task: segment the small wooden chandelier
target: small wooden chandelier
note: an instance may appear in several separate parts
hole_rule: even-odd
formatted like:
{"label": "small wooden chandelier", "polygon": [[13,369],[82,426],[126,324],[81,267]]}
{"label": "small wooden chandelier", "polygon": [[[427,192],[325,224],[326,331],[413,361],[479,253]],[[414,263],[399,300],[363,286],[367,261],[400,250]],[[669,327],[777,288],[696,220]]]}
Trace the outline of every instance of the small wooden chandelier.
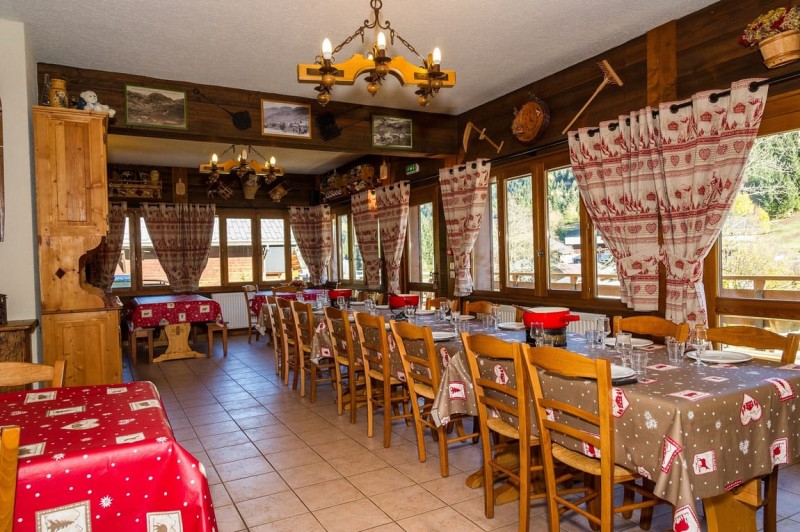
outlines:
{"label": "small wooden chandelier", "polygon": [[[455,86],[455,71],[440,70],[441,53],[438,47],[426,58],[421,56],[409,42],[395,32],[388,20],[381,22],[380,13],[382,6],[382,0],[370,0],[370,5],[375,15],[371,22],[367,19],[356,31],[334,49],[327,38],[322,42],[322,56],[317,56],[314,64],[298,64],[298,82],[303,83],[316,83],[317,100],[323,107],[330,101],[333,84],[352,85],[359,76],[366,73],[367,91],[374,96],[379,91],[387,74],[393,74],[403,86],[408,83],[416,85],[419,104],[425,108],[442,87],[449,88]],[[344,62],[334,64],[334,55],[360,35],[363,44],[365,30],[374,28],[383,29],[389,32],[390,41],[393,46],[395,37],[410,51],[422,61],[422,67],[415,66],[401,56],[393,58],[386,54],[386,37],[382,31],[377,32],[376,42],[366,57],[360,54],[355,54]]]}
{"label": "small wooden chandelier", "polygon": [[[255,191],[262,185],[270,185],[279,177],[284,176],[284,168],[276,166],[275,156],[271,157],[269,161],[252,146],[248,145],[244,147],[236,159],[230,159],[220,163],[216,153],[212,155],[210,162],[199,166],[199,172],[206,174],[210,174],[207,183],[209,196],[219,195],[223,197],[230,197],[231,190],[220,180],[222,175],[229,175],[238,177],[242,184],[247,199],[254,199]],[[256,159],[248,160],[250,152],[253,152],[266,161],[262,163]],[[235,145],[231,145],[222,153],[223,157],[228,152],[234,153],[236,149]],[[271,196],[274,201],[279,201],[283,194],[277,199]]]}

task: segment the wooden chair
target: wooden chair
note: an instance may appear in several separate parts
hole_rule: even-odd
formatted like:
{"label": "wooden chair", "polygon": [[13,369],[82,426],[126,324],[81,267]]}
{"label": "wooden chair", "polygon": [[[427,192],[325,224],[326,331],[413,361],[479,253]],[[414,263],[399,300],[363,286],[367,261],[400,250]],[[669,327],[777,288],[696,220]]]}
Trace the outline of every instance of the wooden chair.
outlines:
{"label": "wooden chair", "polygon": [[256,337],[256,341],[258,341],[260,337],[260,333],[256,327],[258,323],[258,315],[254,312],[252,302],[253,296],[256,291],[258,291],[258,286],[251,284],[243,285],[242,288],[248,316],[248,343],[251,343],[251,337],[254,333]]}
{"label": "wooden chair", "polygon": [[56,360],[53,366],[23,362],[0,362],[0,386],[20,386],[40,382],[44,382],[47,387],[58,388],[64,386],[65,370],[65,360]]}
{"label": "wooden chair", "polygon": [[272,330],[275,367],[275,375],[283,375],[283,354],[282,345],[281,324],[276,297],[272,296],[267,296],[265,305],[267,308],[267,312]]}
{"label": "wooden chair", "polygon": [[154,354],[154,328],[146,328],[134,329],[132,323],[128,320],[128,327],[129,331],[128,338],[130,353],[131,364],[138,364],[138,339],[144,339],[147,345],[148,361],[152,365]]}
{"label": "wooden chair", "polygon": [[[337,402],[337,414],[341,416],[346,408],[350,410],[350,424],[356,424],[356,411],[358,407],[366,405],[366,384],[364,376],[364,367],[360,360],[356,360],[354,348],[353,335],[349,321],[348,312],[331,307],[326,307],[325,312],[327,327],[333,348]],[[341,369],[346,367],[346,375]]]}
{"label": "wooden chair", "polygon": [[[447,477],[449,473],[448,448],[450,444],[469,440],[478,436],[477,427],[473,427],[473,433],[465,434],[461,417],[453,419],[456,429],[456,436],[449,438],[446,426],[436,426],[431,414],[432,406],[441,381],[440,361],[436,352],[430,327],[422,327],[392,320],[390,324],[401,358],[411,398],[412,410],[414,417],[420,463],[426,461],[426,455],[423,431],[425,427],[430,428],[438,442],[441,477]],[[409,345],[422,343],[422,352],[418,354],[409,350]]]}
{"label": "wooden chair", "polygon": [[215,332],[220,332],[222,336],[224,358],[227,357],[228,335],[228,326],[227,322],[220,324],[213,322],[207,322],[207,334],[208,356],[212,358],[214,349],[213,346],[213,336]]}
{"label": "wooden chair", "polygon": [[[716,348],[720,348],[721,344],[748,347],[756,349],[773,350],[782,351],[781,362],[785,364],[795,363],[797,352],[800,345],[800,335],[792,334],[785,336],[760,328],[749,326],[725,326],[707,329],[707,338]],[[760,506],[764,508],[763,513],[763,529],[768,532],[774,532],[777,527],[777,500],[778,466],[775,466],[770,474],[762,477],[763,498]]]}
{"label": "wooden chair", "polygon": [[384,317],[379,315],[375,316],[359,311],[355,316],[355,322],[361,347],[366,378],[366,385],[368,426],[368,437],[373,437],[374,431],[374,411],[376,407],[383,409],[383,444],[385,448],[390,447],[391,443],[392,421],[401,419],[407,422],[414,416],[407,407],[410,397],[405,384],[391,374],[390,355]]}
{"label": "wooden chair", "polygon": [[676,324],[663,318],[656,316],[637,316],[624,318],[620,316],[614,316],[613,320],[612,333],[613,336],[622,331],[649,336],[662,339],[667,336],[671,336],[682,342],[688,340],[689,330],[689,325],[686,323]]}
{"label": "wooden chair", "polygon": [[361,290],[358,292],[357,301],[364,301],[368,299],[372,299],[379,305],[383,304],[384,296],[383,292],[375,291]]}
{"label": "wooden chair", "polygon": [[462,315],[466,316],[467,315],[490,314],[492,308],[494,304],[488,301],[464,301],[462,307]]}
{"label": "wooden chair", "polygon": [[300,369],[300,358],[297,339],[298,333],[294,316],[291,306],[292,301],[280,297],[276,297],[280,332],[282,344],[282,351],[283,381],[284,385],[288,385],[290,371],[294,373],[293,378],[292,389],[296,390],[298,385]]}
{"label": "wooden chair", "polygon": [[[547,347],[532,348],[524,344],[523,349],[534,399],[534,404],[544,465],[550,526],[550,531],[558,531],[560,515],[570,510],[577,512],[603,531],[613,530],[613,514],[641,509],[640,527],[648,530],[652,517],[652,507],[662,502],[651,491],[636,483],[640,475],[615,464],[615,437],[611,397],[610,361],[602,358],[592,359],[559,348]],[[594,405],[588,411],[576,395],[562,400],[550,397],[549,386],[543,384],[539,370],[547,373],[547,379],[557,379],[549,385],[558,386],[558,380],[590,379],[596,382],[596,397],[586,402]],[[556,462],[572,468],[584,478],[584,486],[579,488],[557,489],[564,481],[574,477],[573,473],[565,473],[556,478]],[[565,436],[578,441],[590,449],[599,450],[599,459],[570,449],[552,441]],[[615,484],[622,484],[626,491],[620,506],[614,504],[614,488]],[[585,425],[578,427],[564,423],[566,419],[579,420]],[[582,491],[584,496],[577,498],[564,496]],[[634,491],[643,497],[638,503],[633,500]]]}
{"label": "wooden chair", "polygon": [[11,532],[14,527],[13,519],[16,487],[20,431],[19,425],[0,427],[0,532]]}
{"label": "wooden chair", "polygon": [[295,293],[304,289],[294,285],[282,285],[278,286],[272,288],[273,294],[284,293]]}
{"label": "wooden chair", "polygon": [[451,310],[459,311],[459,299],[452,299],[445,297],[437,297],[439,298],[430,299],[426,301],[426,309],[438,309],[441,302],[449,301],[451,306]]}
{"label": "wooden chair", "polygon": [[[536,427],[531,425],[532,417],[529,387],[520,343],[510,343],[488,335],[461,333],[462,340],[469,364],[478,407],[483,455],[485,514],[487,518],[493,518],[495,502],[494,484],[499,477],[504,475],[512,479],[519,488],[519,530],[528,530],[530,510],[530,500],[544,498],[546,494],[543,489],[535,490],[531,486],[532,475],[543,472]],[[515,447],[517,451],[519,468],[509,468],[504,454]],[[490,416],[489,410],[499,413],[500,417]]]}
{"label": "wooden chair", "polygon": [[[333,385],[335,371],[333,367],[333,360],[327,358],[322,360],[317,364],[310,360],[312,342],[315,332],[313,313],[311,303],[292,301],[291,306],[297,329],[297,352],[300,356],[300,396],[305,398],[306,388],[305,384],[308,377],[310,381],[310,393],[309,402],[314,403],[316,399],[317,382],[329,382]],[[327,377],[322,376],[327,371]]]}

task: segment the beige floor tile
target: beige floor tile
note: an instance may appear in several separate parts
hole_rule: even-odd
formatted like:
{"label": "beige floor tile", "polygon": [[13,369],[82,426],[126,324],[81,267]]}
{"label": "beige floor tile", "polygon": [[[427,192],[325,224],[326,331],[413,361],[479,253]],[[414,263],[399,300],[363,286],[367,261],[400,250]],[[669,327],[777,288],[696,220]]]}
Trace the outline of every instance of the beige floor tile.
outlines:
{"label": "beige floor tile", "polygon": [[331,466],[325,462],[317,462],[315,463],[282,470],[280,472],[282,477],[291,488],[294,489],[318,483],[336,479],[343,477]]}
{"label": "beige floor tile", "polygon": [[[436,479],[441,478],[440,465],[438,457],[428,457],[425,462],[413,461],[396,465],[396,469],[408,476],[417,483],[421,483]],[[450,475],[461,473],[461,471],[451,465],[449,472]]]}
{"label": "beige floor tile", "polygon": [[251,476],[236,480],[224,482],[228,492],[235,503],[264,496],[283,491],[289,490],[289,486],[284,481],[277,472],[266,473],[266,474]]}
{"label": "beige floor tile", "polygon": [[382,448],[373,450],[374,454],[384,460],[388,463],[394,465],[414,461],[419,462],[418,449],[416,444],[398,442],[394,442],[389,448]]}
{"label": "beige floor tile", "polygon": [[[462,532],[479,532],[483,529],[473,523],[468,519],[451,508],[446,507],[423,513],[400,520],[398,524],[407,532],[425,532],[443,530],[450,530]],[[531,528],[532,531],[544,530],[539,528]]]}
{"label": "beige floor tile", "polygon": [[368,499],[360,499],[351,502],[314,512],[315,516],[328,532],[352,532],[364,530],[392,522],[390,518]]}
{"label": "beige floor tile", "polygon": [[230,462],[256,457],[262,454],[252,443],[248,442],[231,446],[208,450],[207,453],[211,461],[215,466]]}
{"label": "beige floor tile", "polygon": [[271,414],[267,414],[259,417],[253,417],[240,419],[235,422],[243,429],[249,429],[258,427],[262,427],[272,425],[280,423],[280,421]]}
{"label": "beige floor tile", "polygon": [[367,496],[371,496],[409,486],[415,482],[403,474],[393,467],[388,467],[348,477],[348,480]]}
{"label": "beige floor tile", "polygon": [[212,499],[213,504],[215,508],[226,505],[231,504],[232,500],[225,487],[224,483],[218,483],[210,486],[210,491]]}
{"label": "beige floor tile", "polygon": [[215,513],[217,524],[218,532],[236,532],[246,530],[246,526],[239,513],[236,507],[232,505],[226,505],[228,506],[215,507]]}
{"label": "beige floor tile", "polygon": [[471,499],[451,506],[451,508],[455,510],[480,527],[485,530],[492,530],[513,523],[517,523],[519,519],[518,504],[512,503],[496,506],[493,519],[486,518],[484,501],[483,497]]}
{"label": "beige floor tile", "polygon": [[483,487],[472,489],[466,485],[467,473],[457,473],[444,478],[435,479],[421,484],[424,488],[444,501],[446,504],[451,505],[467,500],[478,497],[483,497],[484,493]]}
{"label": "beige floor tile", "polygon": [[345,439],[349,436],[335,428],[331,427],[322,431],[317,430],[298,432],[297,436],[308,445],[312,447],[323,444]]}
{"label": "beige floor tile", "polygon": [[[297,437],[281,423],[260,427],[256,427],[243,430],[247,436],[253,441],[256,442],[278,438]],[[274,443],[269,445],[274,445]]]}
{"label": "beige floor tile", "polygon": [[384,468],[389,464],[375,456],[372,452],[364,450],[363,452],[346,456],[334,458],[328,461],[339,473],[346,477],[366,472]]}
{"label": "beige floor tile", "polygon": [[344,478],[340,478],[295,489],[295,493],[311,511],[318,510],[341,504],[362,498],[365,498],[363,494]]}
{"label": "beige floor tile", "polygon": [[289,435],[283,435],[255,441],[256,446],[265,455],[277,452],[285,451],[298,448],[306,447],[306,444],[299,438],[295,435],[290,433]]}
{"label": "beige floor tile", "polygon": [[237,507],[248,529],[254,528],[255,526],[285,519],[308,512],[307,508],[292,491],[285,491],[262,497],[248,500],[237,504]]}
{"label": "beige floor tile", "polygon": [[195,426],[194,430],[198,437],[203,437],[221,434],[229,432],[235,432],[240,430],[238,425],[232,420],[218,423],[214,423]]}
{"label": "beige floor tile", "polygon": [[302,447],[300,448],[269,454],[267,458],[271,465],[277,470],[281,470],[322,461],[321,457],[309,447]]}
{"label": "beige floor tile", "polygon": [[377,506],[394,520],[399,520],[445,506],[443,502],[432,494],[420,486],[416,485],[406,487],[369,497]]}
{"label": "beige floor tile", "polygon": [[347,438],[313,446],[313,449],[326,460],[346,456],[352,456],[368,451],[364,447],[350,438]]}
{"label": "beige floor tile", "polygon": [[240,431],[236,431],[212,436],[205,436],[199,439],[206,451],[219,448],[232,446],[249,442],[250,440],[244,432]]}
{"label": "beige floor tile", "polygon": [[267,473],[274,471],[274,469],[264,457],[254,457],[243,460],[222,464],[216,467],[217,472],[222,481],[226,482],[255,475]]}
{"label": "beige floor tile", "polygon": [[306,513],[251,528],[249,532],[326,532],[323,527],[311,513]]}

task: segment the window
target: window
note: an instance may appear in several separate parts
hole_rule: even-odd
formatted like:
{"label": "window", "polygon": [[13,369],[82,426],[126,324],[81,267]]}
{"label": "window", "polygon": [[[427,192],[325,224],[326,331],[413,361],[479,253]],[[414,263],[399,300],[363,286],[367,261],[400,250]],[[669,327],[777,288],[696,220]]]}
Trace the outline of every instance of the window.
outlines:
{"label": "window", "polygon": [[534,247],[534,221],[532,176],[530,174],[505,180],[506,234],[506,258],[507,272],[506,285],[510,287],[525,288],[535,288]]}
{"label": "window", "polygon": [[617,263],[601,235],[595,230],[595,236],[596,284],[596,292],[599,297],[614,298],[620,299],[620,294],[619,281],[617,273]]}
{"label": "window", "polygon": [[492,177],[489,186],[489,196],[483,214],[483,222],[474,246],[472,256],[473,278],[475,290],[492,291],[500,291],[500,285],[499,220],[498,208],[497,183],[496,177]]}
{"label": "window", "polygon": [[208,261],[199,281],[200,287],[208,287],[221,286],[222,282],[221,267],[219,217],[215,217],[212,235],[211,247],[209,253]]}
{"label": "window", "polygon": [[140,217],[139,219],[140,223],[139,227],[140,231],[141,253],[141,278],[143,287],[162,286],[168,286],[169,284],[167,277],[156,256],[144,219]]}
{"label": "window", "polygon": [[227,278],[228,283],[246,283],[254,281],[253,262],[253,249],[252,218],[227,218],[225,221],[226,233],[225,246],[226,250]]}
{"label": "window", "polygon": [[286,281],[285,226],[283,219],[267,219],[261,218],[260,223],[261,253],[262,267],[261,282]]}
{"label": "window", "polygon": [[290,231],[291,239],[291,276],[292,280],[300,279],[306,281],[310,281],[310,276],[308,268],[303,258],[294,236],[293,231]]}
{"label": "window", "polygon": [[410,206],[408,221],[408,277],[410,283],[432,283],[435,269],[434,236],[434,211],[432,202]]}
{"label": "window", "polygon": [[126,216],[123,233],[123,243],[115,273],[112,289],[130,289],[132,286],[132,265],[133,253],[132,240],[130,234],[130,230],[131,216]]}
{"label": "window", "polygon": [[339,269],[341,274],[341,278],[347,280],[351,279],[350,272],[350,264],[351,258],[350,251],[349,226],[348,221],[349,215],[338,215],[338,236],[339,258]]}
{"label": "window", "polygon": [[356,240],[351,216],[348,212],[332,216],[332,252],[328,278],[346,283],[351,283],[364,280],[363,260]]}
{"label": "window", "polygon": [[548,202],[547,219],[547,230],[549,273],[549,289],[554,290],[580,291],[582,282],[581,265],[580,200],[577,182],[570,166],[547,170],[547,198]]}

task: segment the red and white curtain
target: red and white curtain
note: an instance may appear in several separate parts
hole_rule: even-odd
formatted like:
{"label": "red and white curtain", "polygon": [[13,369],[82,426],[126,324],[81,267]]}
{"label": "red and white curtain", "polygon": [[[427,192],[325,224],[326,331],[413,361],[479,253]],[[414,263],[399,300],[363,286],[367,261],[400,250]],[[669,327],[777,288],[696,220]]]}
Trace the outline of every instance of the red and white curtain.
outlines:
{"label": "red and white curtain", "polygon": [[331,220],[330,207],[326,205],[319,205],[310,207],[289,207],[291,225],[294,236],[303,258],[309,270],[310,280],[311,285],[321,285],[327,281],[327,272],[332,250]]}
{"label": "red and white curtain", "polygon": [[354,228],[359,248],[364,265],[365,280],[368,288],[373,289],[380,288],[380,263],[379,240],[379,227],[377,215],[377,202],[375,192],[369,190],[351,196],[351,209]]}
{"label": "red and white curtain", "polygon": [[199,287],[200,278],[207,263],[210,250],[215,217],[215,204],[150,204],[144,203],[142,207],[143,216],[159,262],[166,274],[173,292],[180,293],[196,291]]}
{"label": "red and white curtain", "polygon": [[395,184],[382,187],[376,189],[377,213],[380,230],[380,234],[387,270],[387,289],[389,293],[398,293],[400,289],[400,271],[401,261],[405,240],[409,210],[410,184],[407,180]]}
{"label": "red and white curtain", "polygon": [[691,105],[672,112],[670,103],[660,104],[660,119],[662,132],[664,177],[656,182],[664,237],[662,259],[667,273],[666,318],[674,322],[707,323],[707,310],[702,279],[703,262],[720,233],[725,219],[740,188],[745,165],[759,128],[769,88],[765,84],[752,93],[749,89],[750,79],[732,83],[730,96],[722,96],[715,102],[709,101],[712,91],[697,93],[690,99]]}
{"label": "red and white curtain", "polygon": [[90,260],[92,264],[92,277],[91,284],[107,293],[111,293],[117,267],[120,263],[124,237],[124,230],[127,213],[127,203],[116,204],[110,204],[108,216],[109,230],[106,236],[102,238],[101,243],[92,254]]}
{"label": "red and white curtain", "polygon": [[490,161],[486,159],[479,159],[463,165],[440,169],[439,178],[449,247],[453,252],[456,278],[455,282],[454,297],[470,296],[473,290],[473,281],[470,271],[470,256],[481,226],[484,209],[487,200],[491,166]]}
{"label": "red and white curtain", "polygon": [[569,135],[570,155],[573,169],[582,199],[595,226],[616,260],[620,289],[621,301],[634,310],[646,312],[658,309],[658,267],[660,252],[658,237],[658,206],[656,194],[656,176],[661,177],[660,135],[657,119],[653,119],[653,110],[649,107],[601,124],[598,131],[585,128]]}

